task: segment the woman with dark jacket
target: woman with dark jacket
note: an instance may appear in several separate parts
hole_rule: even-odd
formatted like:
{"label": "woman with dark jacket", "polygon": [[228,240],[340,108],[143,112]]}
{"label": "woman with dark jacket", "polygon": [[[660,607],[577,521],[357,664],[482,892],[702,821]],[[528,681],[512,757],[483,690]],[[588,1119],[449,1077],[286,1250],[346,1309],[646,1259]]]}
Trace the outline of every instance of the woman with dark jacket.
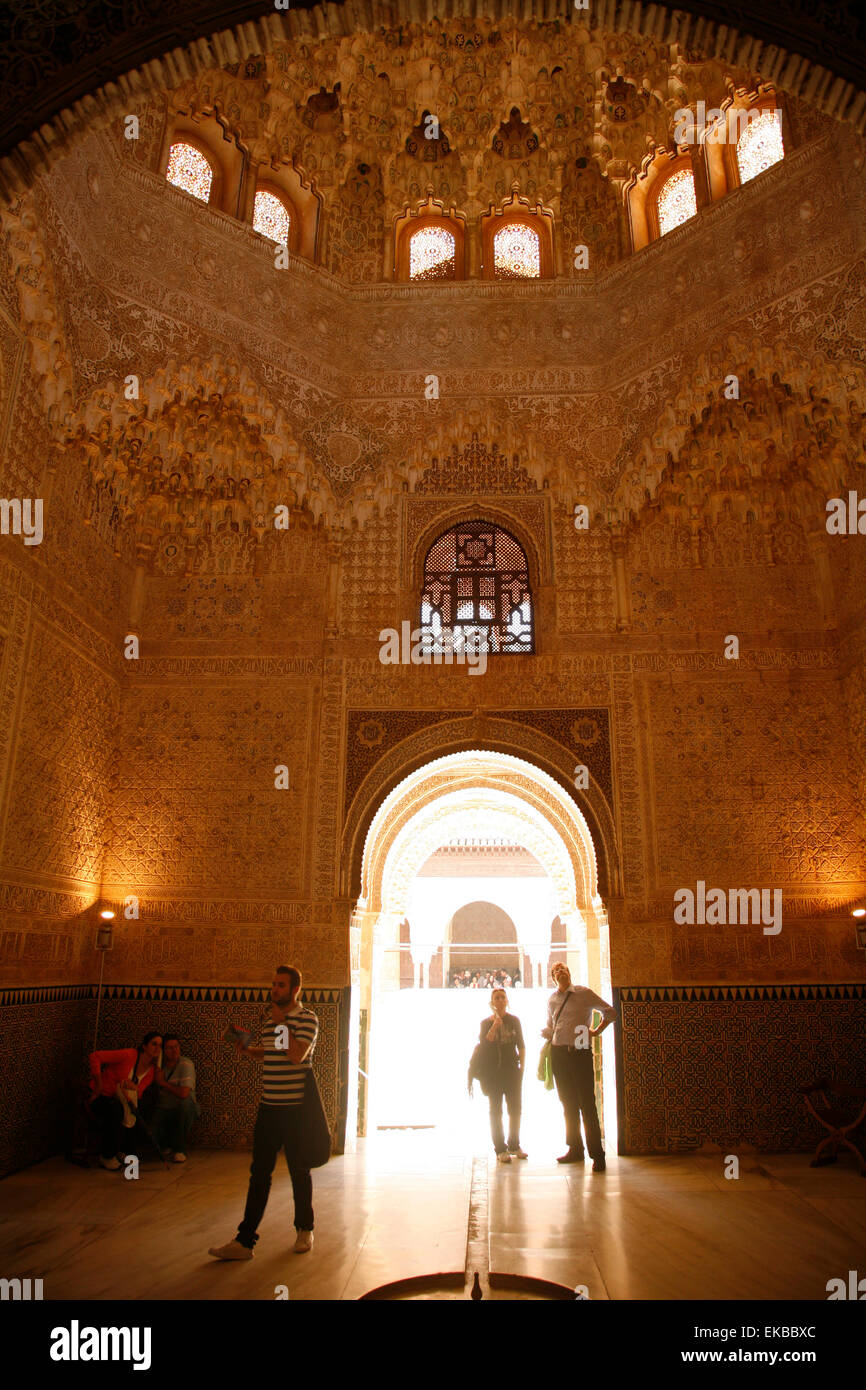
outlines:
{"label": "woman with dark jacket", "polygon": [[[511,1162],[511,1158],[524,1159],[528,1156],[520,1147],[519,1132],[521,1109],[521,1094],[525,1057],[525,1046],[520,1020],[507,1012],[507,996],[504,989],[493,989],[490,1000],[494,1013],[481,1024],[480,1039],[483,1050],[483,1067],[490,1112],[491,1133],[498,1162],[505,1164]],[[504,1099],[507,1105],[509,1129],[507,1147],[504,1139],[502,1104]]]}

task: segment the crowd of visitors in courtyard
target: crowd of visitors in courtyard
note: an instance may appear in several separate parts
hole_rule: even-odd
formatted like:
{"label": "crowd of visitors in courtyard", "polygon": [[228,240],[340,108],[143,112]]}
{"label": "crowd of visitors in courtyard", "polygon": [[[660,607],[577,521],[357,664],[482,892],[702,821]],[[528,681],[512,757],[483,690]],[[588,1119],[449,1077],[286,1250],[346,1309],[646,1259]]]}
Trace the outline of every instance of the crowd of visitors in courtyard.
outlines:
{"label": "crowd of visitors in courtyard", "polygon": [[519,969],[511,973],[503,969],[472,971],[468,969],[459,970],[451,969],[448,976],[448,987],[455,988],[503,988],[522,987],[521,975]]}

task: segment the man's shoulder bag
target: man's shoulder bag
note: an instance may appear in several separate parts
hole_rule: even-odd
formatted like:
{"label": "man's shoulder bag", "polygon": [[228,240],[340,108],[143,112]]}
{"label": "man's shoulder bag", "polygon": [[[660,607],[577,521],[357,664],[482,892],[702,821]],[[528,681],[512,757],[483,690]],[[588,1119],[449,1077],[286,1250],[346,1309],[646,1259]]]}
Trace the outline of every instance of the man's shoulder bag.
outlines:
{"label": "man's shoulder bag", "polygon": [[[537,1075],[538,1079],[542,1082],[546,1090],[552,1090],[554,1086],[551,1049],[552,1045],[552,1036],[550,1040],[545,1040],[540,1053]],[[555,1034],[556,1025],[567,1000],[568,990],[556,1015],[551,1032],[551,1036]]]}
{"label": "man's shoulder bag", "polygon": [[311,1169],[323,1166],[327,1163],[331,1155],[332,1144],[331,1133],[316,1079],[310,1067],[306,1072],[302,1111],[301,1136],[297,1152],[300,1165]]}

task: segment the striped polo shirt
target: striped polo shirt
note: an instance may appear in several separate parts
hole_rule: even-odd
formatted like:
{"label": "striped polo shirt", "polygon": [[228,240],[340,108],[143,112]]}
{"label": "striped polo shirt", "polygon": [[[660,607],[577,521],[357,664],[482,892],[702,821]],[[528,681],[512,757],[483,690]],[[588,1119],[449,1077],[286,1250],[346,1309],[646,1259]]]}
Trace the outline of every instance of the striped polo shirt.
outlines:
{"label": "striped polo shirt", "polygon": [[260,1032],[260,1044],[264,1049],[262,1079],[262,1105],[300,1105],[304,1099],[305,1073],[311,1069],[311,1059],[318,1033],[318,1019],[311,1010],[297,1004],[286,1014],[285,1023],[289,1029],[289,1038],[293,1035],[299,1042],[313,1045],[303,1063],[291,1063],[287,1048],[276,1048],[277,1031],[282,1025],[269,1019],[263,1023]]}

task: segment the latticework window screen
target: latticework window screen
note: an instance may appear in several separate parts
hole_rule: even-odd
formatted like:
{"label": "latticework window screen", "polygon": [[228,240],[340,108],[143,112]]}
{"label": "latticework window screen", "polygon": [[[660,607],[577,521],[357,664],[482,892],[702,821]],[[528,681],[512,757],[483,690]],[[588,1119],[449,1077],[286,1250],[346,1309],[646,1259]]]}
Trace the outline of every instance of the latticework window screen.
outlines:
{"label": "latticework window screen", "polygon": [[185,142],[179,142],[171,145],[165,179],[170,183],[204,202],[208,202],[213,178],[213,171],[207,159],[199,150]]}
{"label": "latticework window screen", "polygon": [[446,629],[488,652],[534,652],[534,627],[532,601],[526,557],[518,541],[500,526],[476,520],[454,527],[439,537],[426,556],[421,611],[421,627],[430,638],[434,652]]}
{"label": "latticework window screen", "polygon": [[437,226],[419,229],[410,239],[410,280],[454,279],[456,274],[455,238],[447,229]]}

